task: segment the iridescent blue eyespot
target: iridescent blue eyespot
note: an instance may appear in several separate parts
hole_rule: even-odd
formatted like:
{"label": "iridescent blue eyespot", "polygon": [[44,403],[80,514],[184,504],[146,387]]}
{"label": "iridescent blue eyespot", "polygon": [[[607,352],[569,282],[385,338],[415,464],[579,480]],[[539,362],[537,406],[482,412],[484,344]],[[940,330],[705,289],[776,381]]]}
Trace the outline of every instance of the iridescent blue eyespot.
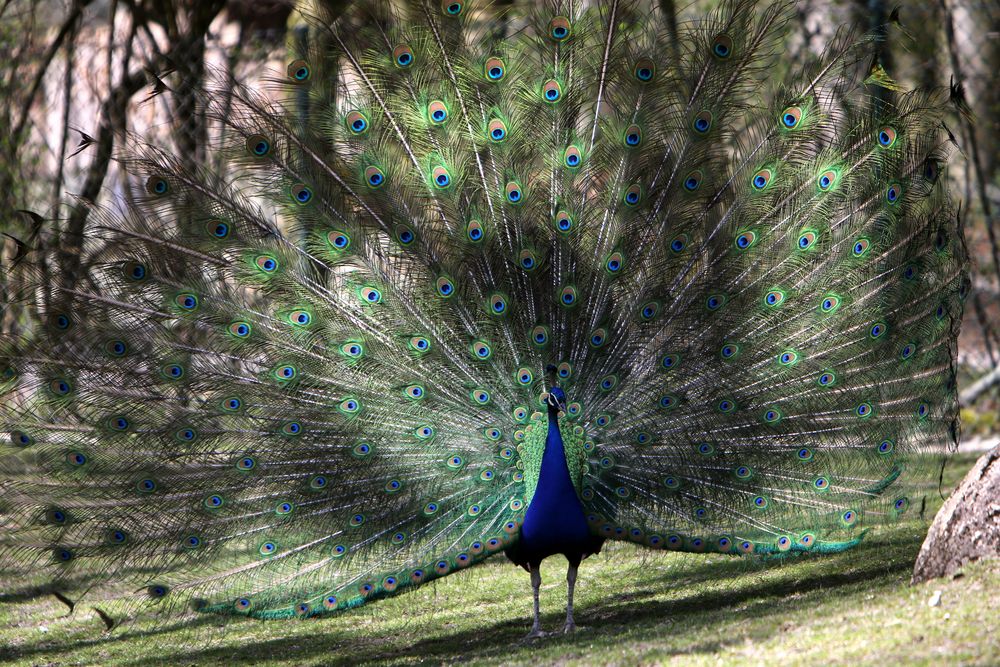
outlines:
{"label": "iridescent blue eyespot", "polygon": [[902,190],[901,186],[898,184],[892,184],[886,191],[886,199],[888,203],[893,204],[897,202],[901,194]]}
{"label": "iridescent blue eyespot", "polygon": [[163,195],[167,193],[170,188],[168,183],[162,176],[152,175],[146,180],[146,189],[150,194],[159,195]]}
{"label": "iridescent blue eyespot", "polygon": [[380,187],[385,182],[385,177],[383,173],[379,168],[373,166],[366,169],[366,174],[365,174],[368,185],[374,188]]}
{"label": "iridescent blue eyespot", "polygon": [[510,203],[515,204],[521,201],[522,197],[522,192],[520,187],[517,183],[512,181],[505,186],[505,194],[506,198]]}
{"label": "iridescent blue eyespot", "polygon": [[731,37],[725,33],[721,33],[715,37],[712,43],[711,50],[713,55],[720,60],[726,60],[732,55],[733,49],[733,41]]}
{"label": "iridescent blue eyespot", "polygon": [[558,42],[564,41],[569,37],[571,30],[571,25],[567,17],[562,16],[555,16],[549,23],[549,36],[554,40]]}
{"label": "iridescent blue eyespot", "polygon": [[757,191],[761,191],[765,189],[771,181],[773,177],[773,171],[769,168],[762,168],[754,174],[751,180],[752,187]]}
{"label": "iridescent blue eyespot", "polygon": [[357,135],[365,134],[369,126],[368,118],[361,112],[357,110],[350,110],[345,117],[345,123],[352,134]]}
{"label": "iridescent blue eyespot", "polygon": [[542,94],[544,101],[551,104],[556,102],[561,98],[562,92],[561,86],[557,80],[549,80],[542,85]]}
{"label": "iridescent blue eyespot", "polygon": [[501,59],[494,57],[490,57],[486,62],[484,66],[484,71],[488,80],[491,81],[498,81],[502,79],[505,73],[505,69],[503,61]]}
{"label": "iridescent blue eyespot", "polygon": [[694,118],[692,125],[693,129],[699,134],[706,134],[711,129],[713,118],[712,112],[706,111],[700,111]]}
{"label": "iridescent blue eyespot", "polygon": [[636,125],[632,125],[627,128],[624,135],[624,142],[627,147],[635,147],[639,146],[642,140],[642,133],[640,128]]}
{"label": "iridescent blue eyespot", "polygon": [[288,75],[294,82],[299,83],[305,82],[310,78],[311,70],[308,64],[305,60],[299,59],[288,64],[286,71]]}
{"label": "iridescent blue eyespot", "polygon": [[891,147],[895,142],[897,137],[897,133],[895,129],[889,126],[886,126],[881,129],[878,134],[878,142],[881,147],[886,148]]}
{"label": "iridescent blue eyespot", "polygon": [[271,149],[270,141],[262,135],[256,134],[247,138],[246,143],[247,150],[255,157],[263,157],[267,156]]}
{"label": "iridescent blue eyespot", "polygon": [[400,44],[394,48],[392,53],[394,62],[397,66],[404,69],[409,67],[414,62],[414,55],[411,48],[405,44]]}
{"label": "iridescent blue eyespot", "polygon": [[751,231],[747,231],[738,235],[735,241],[736,246],[740,249],[744,250],[754,245],[757,239],[755,232]]}
{"label": "iridescent blue eyespot", "polygon": [[647,57],[645,57],[638,60],[633,68],[633,73],[637,80],[643,83],[647,83],[652,80],[656,70],[655,64],[653,60]]}

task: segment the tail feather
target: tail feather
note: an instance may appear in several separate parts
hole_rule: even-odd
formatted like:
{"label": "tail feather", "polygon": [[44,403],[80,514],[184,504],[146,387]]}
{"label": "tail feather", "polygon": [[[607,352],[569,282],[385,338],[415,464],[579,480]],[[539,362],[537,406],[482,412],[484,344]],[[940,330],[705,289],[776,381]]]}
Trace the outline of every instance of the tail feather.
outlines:
{"label": "tail feather", "polygon": [[210,174],[167,152],[136,143],[122,159],[145,180],[134,207],[94,211],[86,248],[98,261],[84,281],[60,275],[45,298],[37,340],[11,342],[1,425],[12,434],[0,454],[13,471],[0,496],[6,514],[0,552],[21,573],[42,566],[68,598],[124,592],[104,621],[146,604],[273,619],[335,612],[404,591],[499,553],[514,542],[538,479],[547,367],[570,397],[561,429],[594,534],[657,548],[734,553],[837,552],[859,543],[865,527],[902,516],[909,504],[905,489],[927,446],[955,437],[954,343],[967,286],[965,247],[940,174],[948,150],[936,135],[944,100],[937,93],[892,91],[873,100],[863,64],[866,42],[842,33],[815,63],[795,68],[779,50],[790,5],[729,0],[701,22],[680,25],[632,0],[611,0],[592,8],[545,1],[519,15],[424,0],[402,5],[360,2],[334,21],[316,20],[317,49],[292,62],[277,82],[307,115],[237,84],[203,103],[220,128],[225,173]]}

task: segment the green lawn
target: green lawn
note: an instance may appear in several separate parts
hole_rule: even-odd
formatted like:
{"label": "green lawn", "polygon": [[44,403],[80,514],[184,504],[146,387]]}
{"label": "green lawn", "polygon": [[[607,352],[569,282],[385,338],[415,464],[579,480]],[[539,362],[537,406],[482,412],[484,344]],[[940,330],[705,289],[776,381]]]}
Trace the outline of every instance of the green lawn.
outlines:
{"label": "green lawn", "polygon": [[[462,663],[545,664],[844,664],[955,664],[1000,665],[1000,560],[968,566],[961,577],[910,587],[908,578],[926,526],[912,520],[875,535],[851,552],[830,556],[805,556],[778,561],[642,551],[629,544],[614,543],[582,565],[577,588],[577,634],[520,643],[530,624],[531,597],[527,574],[500,558],[403,595],[329,619],[264,623],[242,619],[223,625],[214,617],[144,621],[123,626],[106,636],[99,618],[85,605],[68,617],[65,606],[50,596],[29,599],[0,592],[0,662],[31,665],[212,665],[235,660],[269,665]],[[565,598],[565,560],[552,558],[543,567],[542,607],[546,629],[562,627]],[[976,457],[964,454],[950,461],[946,473],[947,489],[963,476]],[[941,504],[935,486],[928,494],[927,517]],[[942,593],[939,607],[927,603],[938,589]]]}

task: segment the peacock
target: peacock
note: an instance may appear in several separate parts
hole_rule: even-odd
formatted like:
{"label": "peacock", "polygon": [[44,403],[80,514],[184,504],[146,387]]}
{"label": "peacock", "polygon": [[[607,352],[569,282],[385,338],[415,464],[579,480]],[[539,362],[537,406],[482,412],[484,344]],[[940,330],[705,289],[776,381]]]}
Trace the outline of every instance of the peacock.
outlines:
{"label": "peacock", "polygon": [[903,90],[872,57],[874,38],[838,33],[823,54],[793,61],[779,48],[790,19],[790,4],[727,0],[698,21],[677,23],[660,5],[629,0],[551,0],[513,5],[472,0],[371,1],[317,8],[312,43],[269,79],[270,94],[227,80],[199,99],[221,129],[212,148],[226,166],[214,170],[147,143],[132,141],[120,156],[135,195],[92,210],[84,250],[95,262],[79,277],[25,261],[41,323],[30,334],[4,339],[0,553],[5,588],[30,575],[65,602],[99,599],[102,618],[195,612],[262,619],[321,618],[404,592],[502,554],[529,573],[534,596],[533,636],[540,636],[539,563],[557,553],[568,558],[566,632],[574,630],[573,595],[579,562],[615,539],[647,549],[771,557],[847,551],[872,530],[915,512],[912,481],[929,451],[957,441],[956,340],[969,284],[960,219],[942,178],[949,147],[941,135],[946,94]]}

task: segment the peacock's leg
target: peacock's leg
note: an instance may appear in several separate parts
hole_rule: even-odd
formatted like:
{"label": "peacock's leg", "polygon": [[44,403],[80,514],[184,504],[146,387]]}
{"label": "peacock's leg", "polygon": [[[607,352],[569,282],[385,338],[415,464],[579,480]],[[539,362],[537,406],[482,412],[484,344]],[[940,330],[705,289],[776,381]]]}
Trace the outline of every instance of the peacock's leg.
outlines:
{"label": "peacock's leg", "polygon": [[540,588],[541,582],[540,569],[540,565],[530,565],[530,571],[531,583],[533,591],[534,607],[534,622],[531,630],[525,637],[525,639],[532,639],[544,636],[546,633],[542,631],[540,619]]}
{"label": "peacock's leg", "polygon": [[570,562],[567,572],[567,612],[566,621],[563,632],[570,633],[576,630],[576,625],[573,616],[573,602],[574,588],[577,577],[578,565]]}

